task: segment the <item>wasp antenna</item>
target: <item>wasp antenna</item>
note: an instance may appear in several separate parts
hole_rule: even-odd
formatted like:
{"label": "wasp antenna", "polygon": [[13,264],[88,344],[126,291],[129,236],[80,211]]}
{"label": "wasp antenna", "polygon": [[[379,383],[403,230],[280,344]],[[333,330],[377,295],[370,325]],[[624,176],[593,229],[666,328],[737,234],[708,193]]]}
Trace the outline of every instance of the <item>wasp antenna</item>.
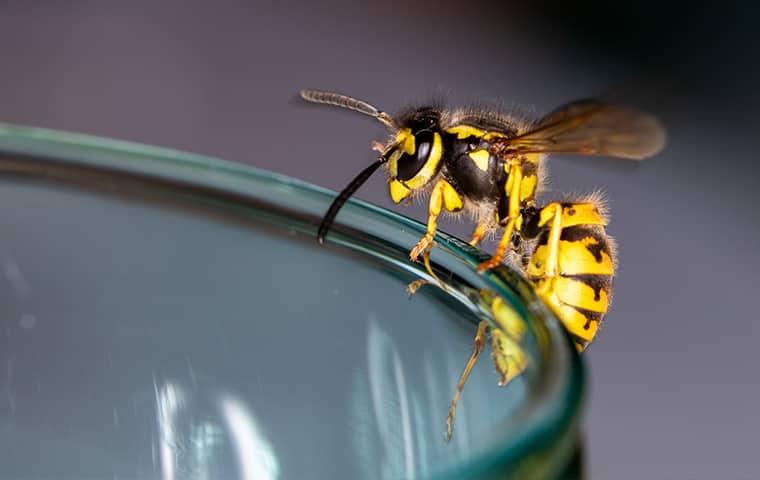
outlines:
{"label": "wasp antenna", "polygon": [[338,93],[325,91],[304,89],[300,91],[300,96],[308,102],[331,105],[359,112],[372,117],[376,119],[390,128],[397,130],[398,127],[392,117],[386,113],[377,109],[376,107],[364,101]]}
{"label": "wasp antenna", "polygon": [[353,179],[349,185],[342,190],[332,203],[323,218],[318,230],[317,238],[320,244],[323,244],[327,233],[331,227],[339,211],[348,200],[371,176],[381,165],[387,162],[386,157],[381,157],[363,170]]}

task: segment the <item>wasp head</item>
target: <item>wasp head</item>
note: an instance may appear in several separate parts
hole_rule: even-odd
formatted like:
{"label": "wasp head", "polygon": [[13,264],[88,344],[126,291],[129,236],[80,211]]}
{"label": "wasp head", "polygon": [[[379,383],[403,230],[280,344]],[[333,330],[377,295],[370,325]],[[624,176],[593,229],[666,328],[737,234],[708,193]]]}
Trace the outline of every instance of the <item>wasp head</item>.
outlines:
{"label": "wasp head", "polygon": [[442,139],[440,131],[441,111],[431,107],[419,108],[394,118],[365,101],[337,93],[318,90],[303,90],[299,93],[304,100],[314,103],[325,104],[359,112],[374,118],[392,130],[393,136],[388,144],[380,148],[382,154],[378,160],[361,171],[347,187],[337,196],[324,216],[318,232],[318,239],[322,243],[338,212],[346,202],[358,189],[382,164],[388,165],[390,196],[394,202],[399,203],[413,192],[426,186],[439,173],[442,154]]}
{"label": "wasp head", "polygon": [[442,153],[442,140],[440,132],[440,110],[428,107],[420,108],[400,117],[397,122],[399,126],[394,138],[385,154],[388,161],[389,183],[390,196],[395,203],[399,203],[414,191],[424,187],[434,178],[440,169]]}

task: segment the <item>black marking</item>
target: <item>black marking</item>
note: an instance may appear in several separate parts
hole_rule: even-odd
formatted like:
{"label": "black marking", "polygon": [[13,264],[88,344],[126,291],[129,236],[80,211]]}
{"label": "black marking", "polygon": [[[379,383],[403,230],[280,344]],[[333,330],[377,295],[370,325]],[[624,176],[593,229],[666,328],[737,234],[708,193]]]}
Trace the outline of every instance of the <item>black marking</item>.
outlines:
{"label": "black marking", "polygon": [[566,227],[562,229],[561,240],[572,242],[579,242],[586,238],[591,237],[599,241],[599,235],[595,235],[594,226],[584,225],[576,225],[574,226]]}
{"label": "black marking", "polygon": [[591,322],[601,323],[604,313],[600,312],[596,312],[562,302],[564,304],[572,308],[585,317],[586,321],[583,327],[584,330],[589,330]]}
{"label": "black marking", "polygon": [[587,244],[586,247],[592,254],[597,262],[597,263],[601,263],[603,259],[602,254],[602,250],[603,246],[600,244]]}
{"label": "black marking", "polygon": [[532,205],[522,208],[521,213],[523,220],[521,231],[522,236],[528,239],[532,239],[539,235],[541,229],[538,225],[540,218],[540,211],[534,206]]}
{"label": "black marking", "polygon": [[566,278],[578,281],[588,286],[593,289],[595,294],[594,301],[599,301],[601,298],[601,293],[602,289],[609,296],[612,284],[612,276],[600,274],[578,274],[574,275],[561,275]]}
{"label": "black marking", "polygon": [[577,225],[563,228],[560,238],[561,240],[571,242],[579,242],[587,238],[593,238],[596,243],[587,243],[585,246],[589,252],[593,255],[598,264],[603,261],[602,252],[606,253],[608,257],[611,257],[609,246],[606,240],[606,237],[601,228],[597,226],[587,225]]}
{"label": "black marking", "polygon": [[548,228],[545,227],[541,228],[535,247],[534,252],[538,247],[547,245],[548,241],[549,232]]}

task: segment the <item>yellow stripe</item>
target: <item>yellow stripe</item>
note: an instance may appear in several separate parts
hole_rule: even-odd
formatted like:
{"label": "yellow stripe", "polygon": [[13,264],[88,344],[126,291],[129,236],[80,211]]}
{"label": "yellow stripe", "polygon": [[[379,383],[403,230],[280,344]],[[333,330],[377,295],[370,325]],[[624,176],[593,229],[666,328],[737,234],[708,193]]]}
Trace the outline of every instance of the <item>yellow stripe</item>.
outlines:
{"label": "yellow stripe", "polygon": [[[599,327],[598,322],[592,321],[589,322],[589,319],[574,308],[570,306],[562,304],[559,300],[556,295],[549,294],[543,297],[545,300],[555,312],[569,333],[589,342],[593,339],[597,332]],[[589,328],[584,328],[587,324]]]}
{"label": "yellow stripe", "polygon": [[[572,334],[587,341],[592,341],[598,330],[598,322],[592,321],[591,322],[583,315],[572,307],[563,304],[559,309],[558,314],[566,329]],[[583,328],[588,324],[588,328]]]}
{"label": "yellow stripe", "polygon": [[593,237],[587,237],[582,240],[574,242],[562,241],[560,243],[558,259],[559,267],[559,273],[567,275],[588,274],[597,274],[614,275],[614,265],[607,252],[601,251],[601,260],[599,263],[586,245],[595,245],[599,242]]}
{"label": "yellow stripe", "polygon": [[[584,243],[584,241],[572,242],[564,241],[560,241],[558,255],[559,273],[566,275],[601,274],[606,275],[614,275],[614,265],[611,259],[607,253],[601,252],[601,262],[598,262],[594,256],[586,247]],[[532,278],[544,277],[548,251],[547,245],[540,245],[534,252],[526,269],[527,275]]]}
{"label": "yellow stripe", "polygon": [[399,130],[389,150],[391,151],[388,163],[388,171],[390,178],[397,178],[398,159],[405,153],[412,155],[414,154],[416,150],[415,139],[409,128],[404,128]]}
{"label": "yellow stripe", "polygon": [[455,212],[461,210],[463,207],[463,199],[453,187],[449,183],[444,180],[440,180],[443,182],[442,193],[444,206],[448,212]]}
{"label": "yellow stripe", "polygon": [[411,190],[403,185],[400,181],[396,180],[391,180],[389,183],[389,192],[393,202],[398,204],[411,193]]}
{"label": "yellow stripe", "polygon": [[415,139],[414,135],[412,133],[411,129],[407,128],[402,128],[404,129],[400,129],[396,136],[395,143],[398,144],[402,151],[410,155],[414,154],[416,150]]}
{"label": "yellow stripe", "polygon": [[599,300],[595,300],[596,292],[592,287],[577,279],[562,277],[555,278],[553,289],[560,301],[566,304],[587,310],[601,313],[605,313],[608,308],[608,303],[607,292],[603,289],[599,289]]}
{"label": "yellow stripe", "polygon": [[486,132],[482,130],[468,125],[455,125],[446,130],[447,133],[454,134],[456,135],[458,139],[463,139],[472,136],[478,137],[482,137]]}
{"label": "yellow stripe", "polygon": [[598,210],[596,205],[591,203],[582,203],[565,206],[563,209],[562,220],[563,228],[579,225],[606,225],[607,223]]}
{"label": "yellow stripe", "polygon": [[469,153],[469,157],[473,160],[477,167],[483,171],[487,171],[490,157],[490,154],[487,150],[481,149]]}
{"label": "yellow stripe", "polygon": [[396,178],[398,174],[398,170],[397,168],[398,164],[398,160],[403,153],[400,148],[394,147],[389,157],[388,166],[388,172],[389,178]]}
{"label": "yellow stripe", "polygon": [[413,190],[421,188],[424,186],[434,177],[438,170],[438,165],[442,156],[442,143],[440,135],[437,131],[434,135],[434,139],[428,159],[419,172],[411,179],[405,182],[405,185],[409,188]]}

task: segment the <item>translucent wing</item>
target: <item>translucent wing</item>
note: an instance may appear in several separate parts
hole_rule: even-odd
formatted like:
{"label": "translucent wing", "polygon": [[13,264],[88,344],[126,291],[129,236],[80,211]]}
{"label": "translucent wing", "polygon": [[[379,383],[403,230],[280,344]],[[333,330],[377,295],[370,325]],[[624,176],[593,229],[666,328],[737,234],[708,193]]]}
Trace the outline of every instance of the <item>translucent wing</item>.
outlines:
{"label": "translucent wing", "polygon": [[663,127],[655,117],[638,111],[593,100],[586,100],[566,105],[546,116],[527,132],[518,135],[512,138],[494,139],[494,152],[506,156],[524,153],[559,153],[606,156],[637,160],[641,160],[656,154],[664,147],[666,134]]}

